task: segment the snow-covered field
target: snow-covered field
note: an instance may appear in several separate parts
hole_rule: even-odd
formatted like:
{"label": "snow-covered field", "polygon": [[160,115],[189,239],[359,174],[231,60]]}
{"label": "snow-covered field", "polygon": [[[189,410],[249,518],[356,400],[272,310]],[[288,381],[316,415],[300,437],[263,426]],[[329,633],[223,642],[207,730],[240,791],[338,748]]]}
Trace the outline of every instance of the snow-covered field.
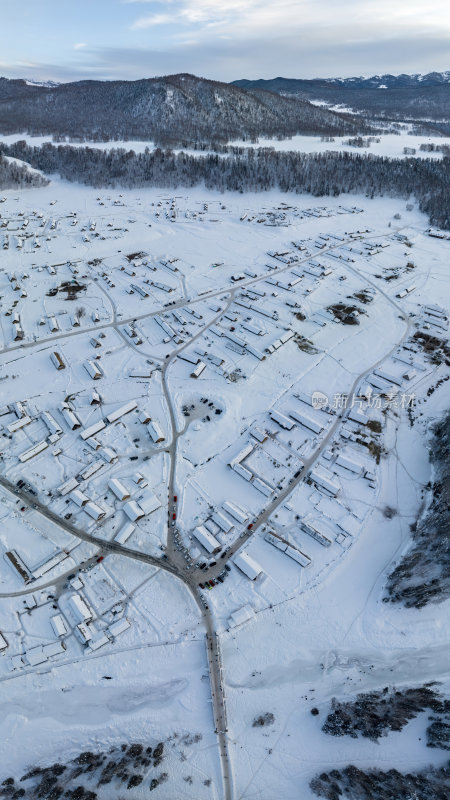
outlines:
{"label": "snow-covered field", "polygon": [[[429,152],[419,149],[421,145],[433,145],[441,148],[450,146],[450,137],[432,136],[422,136],[409,133],[406,126],[396,134],[375,134],[371,137],[362,137],[365,143],[362,147],[349,144],[349,136],[336,136],[327,141],[327,137],[301,135],[296,135],[286,139],[260,138],[257,143],[238,140],[230,142],[230,146],[243,147],[269,147],[281,152],[294,151],[307,153],[344,152],[364,154],[370,153],[374,155],[395,158],[415,157],[422,158],[442,158],[442,152],[438,151]],[[121,148],[139,153],[145,152],[146,148],[152,150],[156,147],[152,141],[131,141],[89,142],[66,142],[66,144],[75,147],[87,147],[105,150]],[[40,146],[45,143],[64,144],[54,143],[51,136],[33,136],[25,134],[0,135],[0,141],[10,145],[20,140],[24,140],[31,146]],[[203,152],[186,148],[186,152],[200,156]],[[179,148],[174,148],[177,153]]]}
{"label": "snow-covered field", "polygon": [[[349,136],[335,136],[332,141],[327,141],[324,137],[297,135],[289,139],[260,139],[256,147],[270,147],[280,151],[295,151],[308,153],[339,152],[348,152],[395,158],[415,157],[430,158],[442,158],[442,152],[428,152],[420,149],[420,145],[428,145],[433,144],[441,147],[450,145],[450,137],[418,136],[414,134],[410,135],[403,130],[398,134],[386,134],[374,135],[370,143],[363,146],[356,146],[348,144]],[[232,145],[247,147],[252,146],[248,142],[236,141]],[[366,143],[368,137],[361,137]]]}
{"label": "snow-covered field", "polygon": [[[407,547],[432,474],[426,445],[431,425],[448,407],[447,367],[423,353],[413,336],[421,329],[447,342],[450,241],[429,236],[427,221],[411,201],[350,196],[322,199],[280,193],[221,195],[199,189],[173,196],[159,190],[101,191],[54,181],[46,188],[4,192],[0,208],[1,294],[0,629],[0,735],[3,741],[0,780],[40,765],[128,741],[166,742],[163,767],[169,778],[154,790],[154,798],[313,799],[309,783],[316,773],[349,764],[408,770],[445,762],[443,751],[425,748],[423,715],[376,744],[368,740],[334,739],[320,731],[331,700],[390,685],[417,685],[434,679],[448,686],[448,602],[413,611],[382,602],[386,577]],[[414,137],[384,137],[384,154],[402,154],[394,147],[413,146]],[[247,552],[253,580],[234,562]],[[273,723],[255,728],[254,719],[269,712]],[[146,782],[126,796],[147,797]],[[323,408],[312,401],[314,393],[329,400]],[[98,797],[118,798],[111,786]],[[65,627],[58,637],[54,617]]]}

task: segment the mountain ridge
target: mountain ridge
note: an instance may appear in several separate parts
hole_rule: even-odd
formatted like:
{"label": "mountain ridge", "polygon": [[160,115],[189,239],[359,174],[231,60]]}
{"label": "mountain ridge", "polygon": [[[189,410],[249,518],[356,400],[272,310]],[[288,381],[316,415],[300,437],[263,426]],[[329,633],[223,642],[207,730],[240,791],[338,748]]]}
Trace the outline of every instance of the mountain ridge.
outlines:
{"label": "mountain ridge", "polygon": [[278,91],[274,87],[306,88],[315,86],[352,88],[409,88],[417,86],[423,87],[428,86],[440,86],[444,84],[450,84],[450,69],[449,71],[411,74],[405,73],[394,75],[389,73],[367,77],[363,76],[319,78],[308,79],[300,78],[286,78],[281,76],[271,79],[239,79],[231,83],[241,88],[265,88],[271,91]]}
{"label": "mountain ridge", "polygon": [[431,121],[435,127],[436,132],[445,135],[450,134],[450,71],[408,75],[376,75],[369,78],[292,79],[280,77],[268,80],[262,79],[252,80],[242,79],[232,84],[251,91],[270,91],[283,96],[323,103],[329,108],[341,106],[372,119],[378,119],[394,121],[415,121],[426,126]]}
{"label": "mountain ridge", "polygon": [[25,81],[0,78],[0,130],[3,134],[27,132],[31,134],[98,139],[143,139],[165,144],[193,143],[280,136],[285,137],[299,133],[328,135],[354,133],[367,127],[364,121],[317,107],[307,100],[288,97],[258,89],[250,91],[230,84],[181,73],[135,81],[79,81],[50,87],[31,85]]}

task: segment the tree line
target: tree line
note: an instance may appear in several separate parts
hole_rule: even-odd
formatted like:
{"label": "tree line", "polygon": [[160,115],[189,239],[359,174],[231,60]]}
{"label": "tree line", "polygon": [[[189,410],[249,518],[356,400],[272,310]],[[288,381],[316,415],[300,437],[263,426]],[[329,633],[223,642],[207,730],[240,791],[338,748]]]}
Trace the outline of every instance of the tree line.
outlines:
{"label": "tree line", "polygon": [[[436,424],[430,448],[430,455],[435,468],[435,481],[427,487],[431,492],[432,499],[426,514],[413,525],[411,546],[388,578],[386,589],[386,601],[403,604],[407,607],[421,608],[431,602],[441,602],[450,598],[450,411]],[[415,339],[420,342],[420,331]]]}
{"label": "tree line", "polygon": [[11,161],[0,154],[0,189],[19,188],[35,187],[48,185],[49,181],[38,173],[30,171],[26,165]]}
{"label": "tree line", "polygon": [[338,196],[343,193],[361,193],[367,196],[416,197],[420,210],[428,214],[431,224],[446,229],[450,229],[450,158],[445,157],[440,160],[407,158],[400,160],[366,154],[340,153],[333,152],[309,154],[294,152],[279,152],[269,148],[233,150],[226,154],[210,153],[198,155],[159,149],[137,153],[120,148],[108,150],[47,144],[35,148],[22,141],[8,146],[0,142],[0,152],[23,160],[50,175],[56,173],[65,179],[97,187],[114,187],[135,188],[150,186],[173,188],[183,187],[188,188],[201,184],[211,190],[245,192],[264,191],[275,188],[284,192],[307,193],[317,197]]}

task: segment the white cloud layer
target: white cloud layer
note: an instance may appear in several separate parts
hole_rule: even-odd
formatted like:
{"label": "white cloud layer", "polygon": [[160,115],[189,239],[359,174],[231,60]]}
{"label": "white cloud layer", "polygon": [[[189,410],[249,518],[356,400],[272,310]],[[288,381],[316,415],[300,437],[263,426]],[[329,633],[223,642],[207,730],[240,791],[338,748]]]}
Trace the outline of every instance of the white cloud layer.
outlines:
{"label": "white cloud layer", "polygon": [[[20,20],[11,3],[4,3],[0,33],[1,70],[5,75],[59,79],[71,77],[136,78],[179,72],[189,72],[226,81],[244,77],[326,77],[394,72],[424,72],[450,69],[450,0],[338,0],[177,0],[87,0],[77,0],[77,4],[62,3],[58,0],[44,0],[37,13],[35,0],[22,0]],[[48,64],[48,53],[52,54],[52,64]]]}
{"label": "white cloud layer", "polygon": [[351,36],[353,29],[365,29],[370,38],[383,30],[386,36],[390,29],[394,35],[398,27],[447,30],[450,34],[450,8],[448,0],[443,0],[425,3],[421,0],[367,0],[363,2],[352,0],[304,0],[227,0],[161,0],[157,3],[152,0],[126,0],[127,4],[148,5],[165,9],[164,13],[154,13],[136,18],[130,26],[135,29],[149,28],[163,20],[166,25],[196,26],[199,34],[213,28],[224,33],[246,32],[247,36],[255,36],[273,31],[288,33],[294,29],[332,27],[337,31],[346,29]]}

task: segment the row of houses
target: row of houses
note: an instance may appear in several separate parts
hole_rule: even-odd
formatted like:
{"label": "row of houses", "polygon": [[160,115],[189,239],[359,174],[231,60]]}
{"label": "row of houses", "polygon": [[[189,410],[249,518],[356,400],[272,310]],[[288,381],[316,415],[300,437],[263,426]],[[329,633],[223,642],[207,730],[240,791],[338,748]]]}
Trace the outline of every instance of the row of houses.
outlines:
{"label": "row of houses", "polygon": [[[201,546],[205,549],[208,554],[213,555],[219,552],[223,545],[224,537],[232,533],[236,525],[241,526],[245,525],[249,518],[249,513],[232,501],[224,501],[220,510],[218,509],[211,513],[209,517],[192,531],[192,535]],[[217,538],[219,535],[222,541]]]}
{"label": "row of houses", "polygon": [[[22,653],[10,657],[10,669],[19,670],[40,666],[50,661],[56,656],[65,654],[67,650],[67,637],[74,633],[79,642],[93,653],[106,644],[114,643],[118,636],[130,628],[130,623],[126,616],[112,622],[106,627],[98,628],[95,624],[93,611],[81,595],[76,594],[69,597],[69,610],[71,622],[61,612],[50,617],[50,621],[56,640],[47,644],[35,646],[26,650]],[[0,652],[9,646],[0,633]],[[1,646],[4,641],[5,647]]]}
{"label": "row of houses", "polygon": [[232,470],[249,483],[267,498],[274,492],[274,487],[264,479],[258,475],[244,463],[253,452],[257,444],[250,442],[228,463]]}
{"label": "row of houses", "polygon": [[19,654],[11,657],[10,662],[11,669],[14,670],[40,666],[46,663],[53,658],[64,653],[66,649],[64,642],[56,641],[45,645],[40,645],[26,650],[23,654]]}
{"label": "row of houses", "polygon": [[434,304],[420,306],[423,319],[423,323],[421,327],[426,330],[434,330],[437,334],[442,335],[448,331],[449,321],[448,312],[444,309]]}
{"label": "row of houses", "polygon": [[[126,415],[134,411],[138,410],[136,401],[129,401],[111,412],[101,419],[87,427],[82,428],[81,422],[76,413],[67,403],[62,403],[61,412],[71,430],[79,430],[81,439],[92,449],[98,453],[99,458],[84,468],[75,476],[69,478],[57,487],[58,494],[63,497],[67,496],[76,506],[84,511],[96,521],[103,519],[108,512],[97,502],[91,498],[87,488],[82,489],[80,484],[88,484],[90,479],[106,466],[116,463],[118,459],[116,452],[110,447],[102,445],[97,436],[109,426],[119,421]],[[128,489],[118,477],[112,477],[108,482],[108,487],[115,497],[124,503],[123,510],[130,520],[135,521],[151,513],[161,504],[152,492],[144,492],[147,483],[139,472],[131,478],[136,486],[133,490]],[[155,441],[162,441],[164,438],[158,426],[150,420],[147,425],[147,430],[151,425]],[[140,412],[139,417],[141,423],[151,419],[145,412]],[[140,492],[139,497],[131,497],[136,491]]]}
{"label": "row of houses", "polygon": [[[150,514],[161,506],[160,501],[151,490],[143,491],[148,484],[142,479],[138,479],[136,488],[137,496],[132,498],[131,492],[118,478],[112,478],[108,483],[108,487],[117,499],[124,503],[123,510],[127,517],[134,522]],[[59,489],[62,496],[67,494],[77,507],[83,510],[90,516],[97,521],[104,518],[107,512],[98,503],[91,500],[88,494],[80,489],[78,484],[76,488],[69,488],[78,481],[74,478],[64,484]],[[134,531],[130,530],[129,535]]]}
{"label": "row of houses", "polygon": [[285,539],[272,531],[267,533],[264,538],[270,544],[303,567],[308,567],[311,563],[311,558],[298,548],[293,546]]}
{"label": "row of houses", "polygon": [[308,399],[302,394],[293,394],[301,403],[301,408],[289,410],[286,414],[273,408],[269,413],[270,419],[276,423],[281,428],[287,431],[291,431],[295,426],[299,426],[307,431],[308,435],[318,436],[322,435],[329,422],[329,416],[324,413],[325,409],[316,412],[310,404],[309,397]]}
{"label": "row of houses", "polygon": [[[80,593],[75,593],[69,597],[69,607],[76,624],[74,630],[75,633],[82,644],[88,646],[90,650],[96,651],[101,647],[115,640],[117,636],[126,631],[130,626],[130,622],[124,617],[114,622],[110,623],[108,627],[99,630],[95,625],[95,614],[92,608],[85,598]],[[61,622],[58,627],[62,629]],[[65,634],[57,634],[60,636]]]}
{"label": "row of houses", "polygon": [[67,559],[69,552],[59,549],[54,553],[32,566],[26,564],[23,558],[14,549],[5,552],[4,556],[7,563],[20,578],[27,584],[42,577]]}
{"label": "row of houses", "polygon": [[33,411],[26,409],[23,402],[17,402],[10,405],[1,410],[3,414],[16,413],[16,419],[6,425],[7,429],[10,434],[15,434],[31,424],[39,421],[39,418],[43,422],[48,434],[47,438],[39,440],[18,455],[19,460],[22,464],[27,461],[46,450],[50,444],[55,443],[63,433],[61,426],[52,414],[47,411],[39,412],[35,409]]}

